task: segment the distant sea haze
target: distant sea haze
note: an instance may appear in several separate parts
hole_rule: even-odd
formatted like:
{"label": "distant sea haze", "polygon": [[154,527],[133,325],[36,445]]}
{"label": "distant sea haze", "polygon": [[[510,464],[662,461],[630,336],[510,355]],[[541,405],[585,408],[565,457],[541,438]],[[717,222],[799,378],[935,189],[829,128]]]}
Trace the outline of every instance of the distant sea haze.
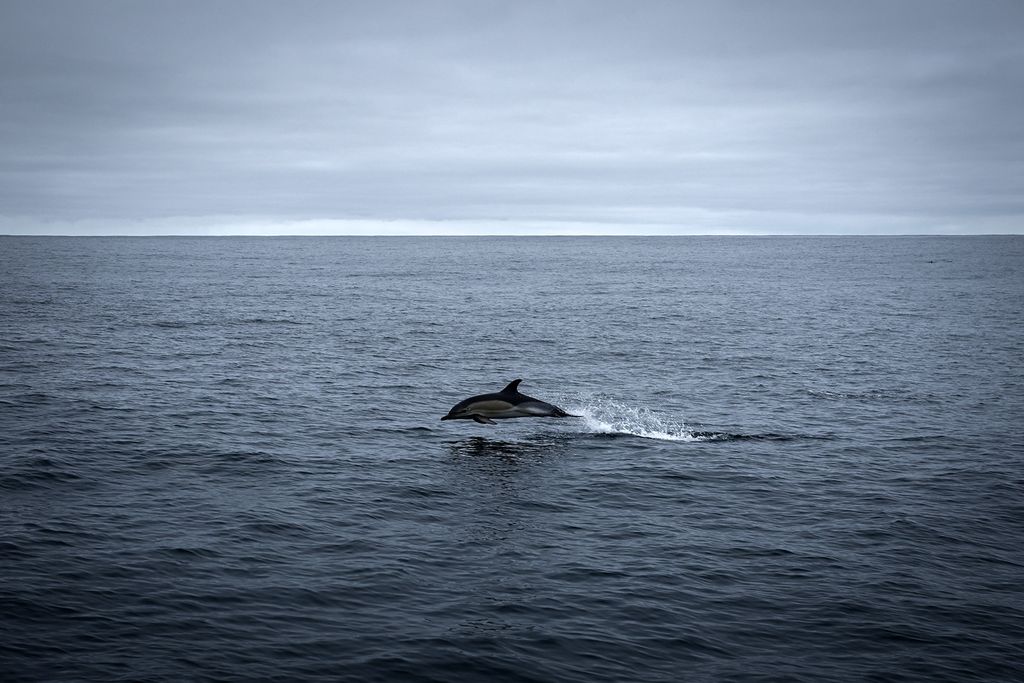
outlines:
{"label": "distant sea haze", "polygon": [[[0,236],[0,676],[4,681],[217,680],[390,681],[1010,681],[1019,678],[1024,522],[1024,237],[816,238],[51,238]],[[455,403],[518,379],[523,392],[583,417],[503,420],[495,425],[440,420]]]}

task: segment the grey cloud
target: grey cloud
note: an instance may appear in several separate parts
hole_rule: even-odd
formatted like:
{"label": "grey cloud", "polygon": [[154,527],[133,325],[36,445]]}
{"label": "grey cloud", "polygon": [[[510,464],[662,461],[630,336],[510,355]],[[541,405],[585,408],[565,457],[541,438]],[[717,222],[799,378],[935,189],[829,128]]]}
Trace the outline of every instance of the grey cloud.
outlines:
{"label": "grey cloud", "polygon": [[780,3],[438,3],[222,2],[216,3],[54,2],[7,2],[0,9],[0,146],[0,212],[19,221],[138,221],[234,215],[240,223],[323,221],[443,221],[518,224],[616,224],[623,230],[804,230],[804,224],[864,232],[871,221],[900,230],[1013,228],[1024,213],[1022,202],[1024,51],[1017,45],[1024,12],[1018,2]]}

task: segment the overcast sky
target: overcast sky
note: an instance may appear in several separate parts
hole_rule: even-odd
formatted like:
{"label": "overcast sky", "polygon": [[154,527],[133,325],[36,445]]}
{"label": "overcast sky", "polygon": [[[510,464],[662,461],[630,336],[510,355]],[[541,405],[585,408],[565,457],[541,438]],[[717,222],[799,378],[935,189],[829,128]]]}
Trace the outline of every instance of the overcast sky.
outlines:
{"label": "overcast sky", "polygon": [[198,233],[477,233],[963,233],[1024,232],[1024,0],[658,2],[422,0],[415,2],[4,0],[0,4],[0,233]]}

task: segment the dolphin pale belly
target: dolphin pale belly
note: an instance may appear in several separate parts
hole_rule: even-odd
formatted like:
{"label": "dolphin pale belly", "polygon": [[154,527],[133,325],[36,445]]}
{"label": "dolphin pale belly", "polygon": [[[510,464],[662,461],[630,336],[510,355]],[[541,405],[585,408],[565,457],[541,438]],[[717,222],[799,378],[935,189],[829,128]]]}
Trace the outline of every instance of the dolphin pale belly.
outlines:
{"label": "dolphin pale belly", "polygon": [[473,396],[458,403],[440,420],[471,419],[481,424],[496,424],[493,420],[526,417],[574,417],[559,407],[522,394],[517,390],[521,379],[511,381],[501,392]]}

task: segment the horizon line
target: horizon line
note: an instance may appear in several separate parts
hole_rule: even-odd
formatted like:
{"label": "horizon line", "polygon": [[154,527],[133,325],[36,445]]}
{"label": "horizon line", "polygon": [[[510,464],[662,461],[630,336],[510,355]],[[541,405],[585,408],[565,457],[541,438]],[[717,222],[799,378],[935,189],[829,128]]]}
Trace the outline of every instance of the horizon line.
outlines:
{"label": "horizon line", "polygon": [[924,237],[967,237],[1024,236],[1024,230],[1017,232],[930,232],[880,233],[876,232],[856,233],[794,233],[726,232],[691,233],[556,233],[479,233],[475,234],[457,233],[332,233],[226,233],[222,234],[200,233],[163,233],[141,234],[111,233],[88,234],[72,233],[0,233],[0,237],[31,238],[42,237],[107,238],[281,238],[334,238],[545,238],[551,237],[588,238],[656,238],[699,237],[742,238],[782,238],[805,237],[811,238]]}

